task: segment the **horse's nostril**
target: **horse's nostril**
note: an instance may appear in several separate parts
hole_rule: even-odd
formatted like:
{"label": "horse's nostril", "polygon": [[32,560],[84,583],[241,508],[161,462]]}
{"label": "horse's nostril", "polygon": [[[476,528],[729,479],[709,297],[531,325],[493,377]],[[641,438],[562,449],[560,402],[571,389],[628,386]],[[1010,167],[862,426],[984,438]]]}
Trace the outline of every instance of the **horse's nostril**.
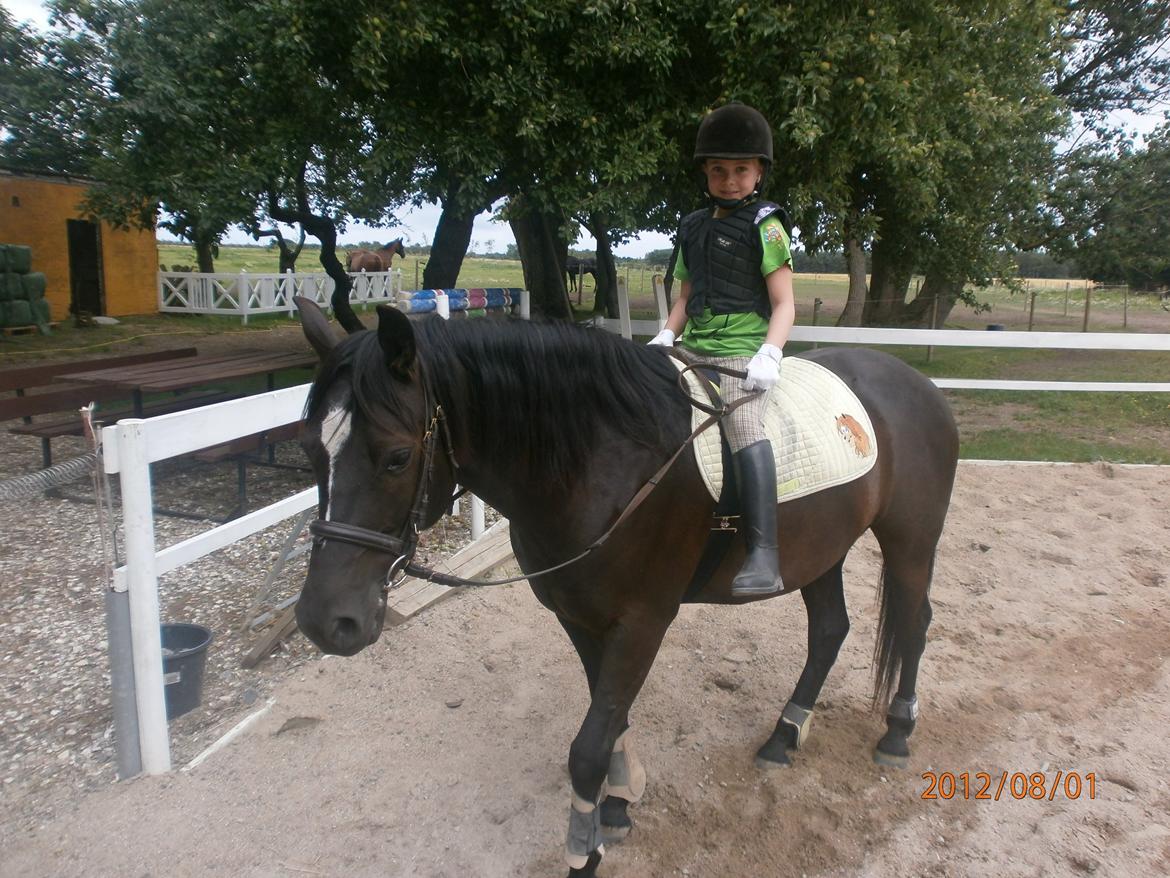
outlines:
{"label": "horse's nostril", "polygon": [[360,636],[360,627],[357,621],[350,617],[342,617],[335,618],[332,636],[333,642],[339,645],[349,645]]}

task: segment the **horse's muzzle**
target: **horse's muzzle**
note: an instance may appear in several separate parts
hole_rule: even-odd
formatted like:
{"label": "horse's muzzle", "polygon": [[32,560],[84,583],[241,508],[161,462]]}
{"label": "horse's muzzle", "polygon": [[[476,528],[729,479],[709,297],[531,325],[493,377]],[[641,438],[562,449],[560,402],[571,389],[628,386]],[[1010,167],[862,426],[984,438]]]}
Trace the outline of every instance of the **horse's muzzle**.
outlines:
{"label": "horse's muzzle", "polygon": [[296,608],[296,617],[299,628],[323,653],[350,657],[378,640],[383,628],[386,611],[386,603],[384,595],[380,597],[371,612],[346,612],[332,609],[328,603],[316,602],[307,596],[307,587],[302,592]]}

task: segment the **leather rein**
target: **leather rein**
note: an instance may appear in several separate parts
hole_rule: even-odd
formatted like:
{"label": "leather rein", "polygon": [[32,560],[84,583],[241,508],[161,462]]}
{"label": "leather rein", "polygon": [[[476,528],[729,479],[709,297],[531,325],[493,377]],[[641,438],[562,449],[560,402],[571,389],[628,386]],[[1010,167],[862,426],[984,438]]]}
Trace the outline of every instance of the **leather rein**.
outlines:
{"label": "leather rein", "polygon": [[[607,530],[576,556],[553,566],[534,572],[498,580],[472,580],[437,571],[413,561],[417,548],[421,524],[428,502],[428,487],[433,475],[436,442],[441,437],[446,455],[455,474],[458,470],[449,428],[441,403],[431,404],[432,392],[425,375],[423,381],[425,408],[430,411],[430,419],[423,437],[423,464],[412,507],[401,532],[397,537],[356,525],[321,519],[313,520],[308,528],[317,546],[331,539],[395,557],[387,573],[383,593],[400,586],[408,575],[426,581],[449,586],[482,586],[507,584],[542,576],[562,569],[581,560],[604,544],[614,532],[646,499],[675,462],[700,434],[724,418],[739,406],[755,398],[759,392],[748,395],[729,405],[724,403],[709,382],[702,383],[710,398],[710,406],[690,396],[685,382],[687,372],[700,368],[712,370],[731,377],[744,378],[745,372],[714,365],[693,364],[673,349],[667,353],[684,364],[678,375],[678,387],[692,405],[709,416],[697,426],[663,465],[641,486]],[[467,490],[461,489],[448,502],[447,507]]]}

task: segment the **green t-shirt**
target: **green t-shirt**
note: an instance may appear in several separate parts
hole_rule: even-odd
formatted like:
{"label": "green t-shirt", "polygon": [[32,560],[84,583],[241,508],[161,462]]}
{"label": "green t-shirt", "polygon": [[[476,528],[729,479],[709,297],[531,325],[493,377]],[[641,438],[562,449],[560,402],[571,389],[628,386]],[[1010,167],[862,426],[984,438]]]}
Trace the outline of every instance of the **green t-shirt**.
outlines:
{"label": "green t-shirt", "polygon": [[[769,322],[754,311],[730,314],[714,315],[705,307],[701,316],[689,318],[679,339],[681,345],[701,355],[716,357],[752,356],[757,352],[766,335]],[[790,240],[777,216],[769,216],[758,228],[762,243],[761,275],[765,277],[785,265],[791,266]],[[673,274],[679,282],[689,280],[690,276],[680,252]]]}

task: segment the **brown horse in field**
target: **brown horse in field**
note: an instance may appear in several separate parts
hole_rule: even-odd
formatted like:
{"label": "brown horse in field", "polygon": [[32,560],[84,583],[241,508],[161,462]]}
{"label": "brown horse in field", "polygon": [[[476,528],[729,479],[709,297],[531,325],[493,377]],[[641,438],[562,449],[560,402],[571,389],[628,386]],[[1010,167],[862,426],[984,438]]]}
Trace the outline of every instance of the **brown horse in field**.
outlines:
{"label": "brown horse in field", "polygon": [[401,237],[376,250],[358,249],[349,252],[346,261],[346,270],[352,272],[364,271],[371,272],[382,272],[390,270],[394,254],[405,259],[406,252]]}

